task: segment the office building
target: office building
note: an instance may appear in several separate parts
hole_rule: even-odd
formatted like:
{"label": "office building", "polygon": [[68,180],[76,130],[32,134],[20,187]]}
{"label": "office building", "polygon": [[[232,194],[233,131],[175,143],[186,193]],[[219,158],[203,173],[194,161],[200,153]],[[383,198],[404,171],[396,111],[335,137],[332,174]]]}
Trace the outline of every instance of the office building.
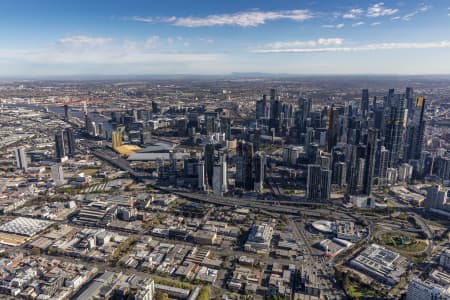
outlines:
{"label": "office building", "polygon": [[122,145],[122,136],[120,131],[113,131],[112,134],[112,148],[115,149],[116,149]]}
{"label": "office building", "polygon": [[361,110],[363,116],[366,117],[369,110],[369,93],[368,89],[364,89],[362,90],[361,107],[360,106]]}
{"label": "office building", "polygon": [[73,130],[72,128],[66,128],[66,129],[59,131],[55,134],[55,150],[56,158],[62,160],[60,159],[64,159],[68,156],[73,158],[76,152],[76,143],[74,135]]}
{"label": "office building", "polygon": [[360,144],[351,146],[351,154],[348,168],[347,173],[347,195],[357,195],[362,193],[363,184],[364,180],[364,173],[366,162],[365,158],[366,156],[366,146]]}
{"label": "office building", "polygon": [[198,189],[203,191],[206,190],[206,177],[205,168],[205,164],[202,160],[201,162],[199,162],[197,166],[198,170]]}
{"label": "office building", "polygon": [[60,159],[64,159],[66,156],[66,150],[64,140],[64,132],[62,131],[58,131],[55,135],[55,150],[56,158],[62,160]]}
{"label": "office building", "polygon": [[209,143],[205,145],[204,150],[204,156],[206,175],[206,180],[209,187],[213,187],[213,173],[215,161],[215,145],[211,143]]}
{"label": "office building", "polygon": [[398,180],[402,182],[410,182],[411,179],[413,174],[413,166],[409,164],[405,163],[402,163],[398,168]]}
{"label": "office building", "polygon": [[396,284],[405,273],[409,266],[409,262],[397,253],[377,244],[371,244],[357,256],[349,262],[349,266],[384,284],[392,286]]}
{"label": "office building", "polygon": [[157,114],[161,111],[160,110],[158,106],[158,103],[156,101],[152,101],[151,105],[152,109],[152,114]]}
{"label": "office building", "polygon": [[389,99],[387,108],[385,107],[386,112],[385,139],[385,147],[389,150],[390,154],[388,162],[388,167],[392,168],[397,166],[399,162],[401,153],[403,146],[403,138],[405,119],[405,99],[404,95],[395,94],[387,96]]}
{"label": "office building", "polygon": [[255,153],[254,160],[254,188],[256,192],[263,192],[264,186],[265,175],[266,169],[265,170],[266,162],[266,158],[264,152],[259,151]]}
{"label": "office building", "polygon": [[64,182],[63,168],[62,167],[60,164],[56,164],[56,165],[51,166],[51,174],[54,184],[58,186],[63,184]]}
{"label": "office building", "polygon": [[226,159],[226,155],[222,154],[221,154],[219,158],[219,163],[215,164],[213,168],[213,189],[214,195],[219,196],[221,196],[228,191],[227,165]]}
{"label": "office building", "polygon": [[306,132],[307,124],[308,119],[310,115],[312,106],[312,101],[311,99],[299,98],[298,101],[298,109],[295,113],[295,124],[297,132],[299,137],[304,133]]}
{"label": "office building", "polygon": [[70,115],[70,109],[68,105],[66,103],[64,106],[64,119],[67,123],[69,121],[71,116]]}
{"label": "office building", "polygon": [[344,187],[346,184],[346,178],[347,166],[346,162],[338,162],[334,164],[333,163],[332,178],[332,183],[337,185],[340,187]]}
{"label": "office building", "polygon": [[14,150],[14,154],[16,163],[16,167],[19,169],[26,170],[27,168],[27,159],[26,155],[25,150],[23,147],[19,147]]}
{"label": "office building", "polygon": [[215,134],[213,133],[219,132],[220,126],[219,112],[206,112],[205,115],[205,134],[210,135]]}
{"label": "office building", "polygon": [[446,300],[450,299],[450,287],[444,287],[429,280],[424,281],[417,277],[413,277],[410,281],[407,289],[406,300]]}
{"label": "office building", "polygon": [[380,185],[385,185],[386,183],[388,165],[389,155],[389,151],[383,146],[382,145],[380,149],[377,153],[377,157],[375,167],[375,175],[377,179],[377,184]]}
{"label": "office building", "polygon": [[450,248],[448,248],[444,250],[440,256],[439,263],[445,270],[450,271]]}
{"label": "office building", "polygon": [[375,168],[375,154],[377,147],[377,142],[378,130],[374,128],[370,128],[368,132],[365,159],[365,166],[363,176],[363,193],[368,196],[371,194],[372,187]]}
{"label": "office building", "polygon": [[76,143],[74,133],[72,128],[66,128],[64,131],[65,142],[67,146],[66,148],[67,150],[67,155],[70,157],[74,157],[76,153]]}
{"label": "office building", "polygon": [[259,225],[255,224],[251,226],[247,240],[244,246],[246,251],[259,252],[263,253],[269,250],[272,237],[273,233],[273,227],[268,224],[264,223]]}
{"label": "office building", "polygon": [[254,185],[253,172],[253,144],[244,141],[240,141],[237,146],[236,153],[236,174],[235,183],[236,187],[242,188],[246,190],[253,190]]}
{"label": "office building", "polygon": [[339,139],[340,126],[339,123],[339,113],[338,109],[333,106],[328,110],[328,118],[327,139],[327,148],[330,153],[335,146],[336,146]]}
{"label": "office building", "polygon": [[440,214],[449,217],[450,215],[450,209],[449,190],[439,185],[435,185],[427,188],[427,194],[425,200],[425,209],[431,212]]}
{"label": "office building", "polygon": [[423,97],[417,97],[414,105],[410,108],[408,108],[408,115],[411,108],[411,116],[412,116],[409,120],[406,131],[405,161],[413,160],[419,160],[423,149],[424,141],[425,122],[424,117],[425,112],[426,108],[426,99]]}
{"label": "office building", "polygon": [[414,113],[414,92],[412,87],[407,87],[405,93],[406,103],[406,107],[408,111],[408,120],[409,118],[410,120]]}
{"label": "office building", "polygon": [[308,165],[307,182],[307,186],[306,197],[308,201],[315,202],[324,202],[329,201],[331,192],[331,170],[326,169],[322,169],[320,165]]}

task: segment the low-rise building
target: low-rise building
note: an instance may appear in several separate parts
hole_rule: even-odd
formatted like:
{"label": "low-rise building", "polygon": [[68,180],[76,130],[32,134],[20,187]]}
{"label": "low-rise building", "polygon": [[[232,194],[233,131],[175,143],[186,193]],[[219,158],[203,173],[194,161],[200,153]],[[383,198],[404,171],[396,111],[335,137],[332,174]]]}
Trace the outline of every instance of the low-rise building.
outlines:
{"label": "low-rise building", "polygon": [[424,281],[416,277],[415,277],[409,282],[407,291],[406,300],[446,300],[450,299],[450,287],[445,288],[439,285],[428,280]]}
{"label": "low-rise building", "polygon": [[266,223],[258,225],[254,224],[250,229],[249,235],[247,241],[244,246],[246,251],[257,252],[267,252],[270,247],[270,242],[272,238],[273,232],[273,227]]}
{"label": "low-rise building", "polygon": [[399,254],[384,247],[376,244],[372,244],[360,253],[360,254],[350,261],[350,266],[355,269],[364,273],[365,274],[382,283],[390,285],[395,285],[405,273],[409,266],[409,262]]}

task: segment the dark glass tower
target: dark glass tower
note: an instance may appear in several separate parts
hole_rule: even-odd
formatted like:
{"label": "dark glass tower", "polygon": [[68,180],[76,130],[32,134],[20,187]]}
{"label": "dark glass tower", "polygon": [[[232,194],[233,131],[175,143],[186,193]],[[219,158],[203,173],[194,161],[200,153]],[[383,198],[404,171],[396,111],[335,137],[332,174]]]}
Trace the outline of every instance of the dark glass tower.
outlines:
{"label": "dark glass tower", "polygon": [[206,144],[205,146],[204,153],[205,167],[207,180],[207,184],[211,187],[213,186],[213,175],[215,160],[215,145],[213,144]]}
{"label": "dark glass tower", "polygon": [[368,132],[366,151],[365,160],[366,158],[365,166],[363,182],[363,191],[365,195],[369,196],[371,192],[372,188],[373,180],[375,165],[375,155],[377,147],[377,140],[378,132],[375,128],[370,128]]}
{"label": "dark glass tower", "polygon": [[400,155],[402,148],[404,128],[405,112],[405,99],[404,95],[396,94],[390,97],[391,99],[388,107],[384,107],[387,114],[386,119],[385,128],[385,146],[390,152],[388,167],[396,167],[398,164],[400,159]]}
{"label": "dark glass tower", "polygon": [[66,128],[64,131],[65,141],[66,139],[67,145],[67,154],[69,157],[73,157],[75,155],[76,151],[76,145],[75,140],[74,133],[72,128]]}
{"label": "dark glass tower", "polygon": [[58,131],[55,135],[55,148],[56,158],[60,159],[66,156],[66,154],[64,142],[64,132],[62,131]]}
{"label": "dark glass tower", "polygon": [[413,107],[412,118],[407,127],[406,138],[405,161],[414,160],[419,160],[421,156],[422,151],[424,142],[424,137],[425,125],[424,114],[426,107],[426,100],[422,97],[417,97]]}
{"label": "dark glass tower", "polygon": [[253,190],[254,186],[253,175],[253,144],[243,141],[238,143],[236,151],[237,152],[236,163],[236,177],[235,181],[236,187],[242,188],[246,190]]}
{"label": "dark glass tower", "polygon": [[366,117],[369,109],[369,93],[368,89],[364,89],[362,90],[361,107],[361,111],[363,116]]}
{"label": "dark glass tower", "polygon": [[331,170],[323,169],[318,165],[308,165],[307,185],[307,189],[306,196],[308,201],[315,202],[324,202],[329,201],[330,197],[331,189]]}

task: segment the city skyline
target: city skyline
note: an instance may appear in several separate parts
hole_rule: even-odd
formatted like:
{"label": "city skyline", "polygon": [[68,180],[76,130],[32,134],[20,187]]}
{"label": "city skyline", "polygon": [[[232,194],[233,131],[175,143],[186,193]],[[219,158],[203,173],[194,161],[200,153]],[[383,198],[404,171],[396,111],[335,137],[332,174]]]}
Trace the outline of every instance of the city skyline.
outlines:
{"label": "city skyline", "polygon": [[222,1],[197,1],[193,3],[172,0],[161,3],[149,3],[145,1],[131,1],[124,4],[117,1],[80,1],[73,3],[66,1],[3,1],[0,5],[0,37],[0,77],[22,77],[89,74],[102,75],[136,75],[167,74],[221,75],[236,72],[251,72],[300,74],[450,74],[450,37],[447,31],[450,24],[450,6],[442,1],[360,1],[327,3],[310,1],[296,3],[289,1],[251,1],[231,3]]}

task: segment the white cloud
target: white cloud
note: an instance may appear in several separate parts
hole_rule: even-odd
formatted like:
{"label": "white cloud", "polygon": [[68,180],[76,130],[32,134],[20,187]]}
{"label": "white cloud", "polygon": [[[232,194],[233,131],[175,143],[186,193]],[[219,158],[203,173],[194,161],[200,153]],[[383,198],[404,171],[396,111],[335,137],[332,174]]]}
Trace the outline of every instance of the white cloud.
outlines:
{"label": "white cloud", "polygon": [[280,11],[257,11],[239,12],[232,14],[221,14],[209,15],[205,17],[167,17],[163,18],[145,17],[132,17],[131,20],[140,22],[153,23],[163,22],[172,24],[177,26],[190,27],[201,27],[222,26],[231,25],[243,27],[253,27],[264,24],[269,21],[282,20],[290,20],[300,22],[313,18],[313,14],[307,10],[282,10]]}
{"label": "white cloud", "polygon": [[334,28],[336,29],[340,29],[344,27],[345,25],[342,23],[338,24],[332,24],[322,25],[321,27],[325,28],[334,29]]}
{"label": "white cloud", "polygon": [[347,13],[343,15],[343,18],[346,19],[355,19],[360,17],[364,12],[364,10],[357,8],[353,8],[355,9],[352,9]]}
{"label": "white cloud", "polygon": [[362,22],[357,22],[352,24],[352,27],[358,27],[364,25],[365,23],[361,21]]}
{"label": "white cloud", "polygon": [[381,25],[381,22],[374,22],[370,24],[372,26],[376,26]]}
{"label": "white cloud", "polygon": [[398,9],[394,9],[385,7],[383,2],[379,2],[369,7],[367,11],[367,16],[370,17],[379,17],[392,15],[398,12]]}
{"label": "white cloud", "polygon": [[44,48],[30,50],[16,49],[0,49],[0,63],[41,64],[58,65],[120,65],[131,64],[190,63],[205,62],[212,63],[218,60],[221,54],[200,52],[185,48],[190,46],[190,42],[180,37],[174,39],[179,41],[177,45],[172,45],[156,35],[143,40],[114,40],[111,38],[97,38],[84,36],[66,37],[59,40],[57,44]]}
{"label": "white cloud", "polygon": [[446,48],[450,48],[450,41],[438,41],[436,42],[429,42],[395,43],[387,43],[371,44],[352,47],[330,47],[308,48],[294,48],[272,49],[260,49],[251,51],[254,53],[309,53],[332,52],[340,52],[363,51],[388,50],[397,49],[427,49]]}
{"label": "white cloud", "polygon": [[308,47],[329,46],[335,46],[343,44],[344,39],[340,38],[321,38],[316,40],[302,41],[275,42],[267,44],[266,47],[274,49],[282,49],[286,48],[303,47]]}
{"label": "white cloud", "polygon": [[403,16],[401,19],[405,21],[409,21],[415,16],[420,13],[424,13],[431,9],[431,6],[427,5],[423,5],[414,11]]}
{"label": "white cloud", "polygon": [[80,47],[81,46],[100,46],[104,45],[113,41],[113,38],[103,37],[93,37],[82,35],[77,35],[75,36],[71,36],[62,38],[59,40],[60,44],[70,46]]}

